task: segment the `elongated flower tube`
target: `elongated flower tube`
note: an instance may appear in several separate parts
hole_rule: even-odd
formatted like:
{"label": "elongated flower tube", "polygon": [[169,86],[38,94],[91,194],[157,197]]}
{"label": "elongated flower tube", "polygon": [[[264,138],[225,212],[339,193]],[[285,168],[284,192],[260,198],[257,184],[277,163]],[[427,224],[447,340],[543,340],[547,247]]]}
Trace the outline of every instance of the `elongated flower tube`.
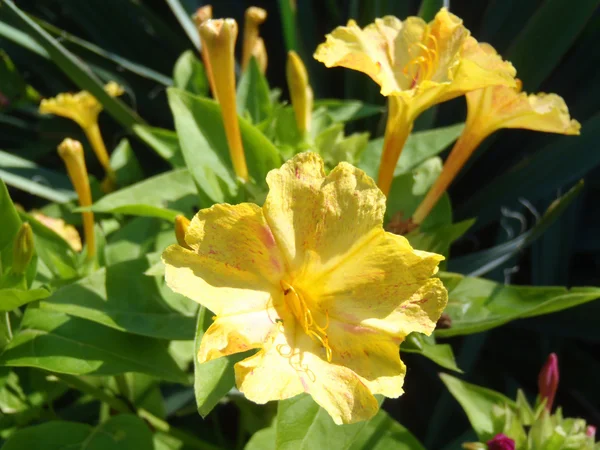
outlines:
{"label": "elongated flower tube", "polygon": [[362,29],[351,19],[346,26],[336,28],[317,49],[314,57],[328,67],[341,66],[365,73],[381,86],[381,94],[388,97],[389,110],[383,150],[378,179],[378,185],[387,196],[390,189],[396,164],[415,120],[422,112],[434,105],[462,95],[466,92],[492,85],[514,86],[515,71],[511,64],[503,61],[497,54],[489,52],[472,37],[459,18],[443,8],[429,24],[417,17],[409,17],[404,22],[392,16],[384,17]]}
{"label": "elongated flower tube", "polygon": [[386,199],[370,177],[348,163],[341,163],[326,175],[322,158],[313,152],[298,155],[267,175],[268,195],[262,207],[251,203],[215,205],[196,214],[185,234],[186,246],[172,245],[163,252],[166,282],[171,289],[203,305],[215,314],[214,321],[203,336],[197,357],[200,363],[257,348],[257,353],[235,364],[236,385],[248,399],[259,404],[289,398],[305,392],[327,411],[337,424],[367,420],[378,412],[377,393],[392,398],[400,396],[406,369],[400,358],[398,346],[410,332],[431,334],[447,302],[447,293],[440,280],[434,277],[443,256],[413,249],[404,237],[385,232],[382,226]]}
{"label": "elongated flower tube", "polygon": [[413,221],[418,224],[422,223],[464,165],[484,139],[501,128],[517,128],[569,135],[579,135],[580,123],[570,118],[568,109],[563,99],[556,94],[527,94],[521,91],[521,81],[516,79],[517,84],[515,88],[497,85],[466,93],[468,111],[465,129],[455,144],[444,165],[442,172],[426,196],[413,215]]}
{"label": "elongated flower tube", "polygon": [[266,70],[267,60],[267,54],[263,39],[259,37],[259,26],[267,20],[267,11],[258,7],[249,7],[245,13],[242,54],[242,70],[246,70],[252,56],[256,57],[262,72],[264,74]]}
{"label": "elongated flower tube", "polygon": [[197,29],[200,36],[201,44],[201,52],[202,61],[204,65],[207,77],[211,91],[214,97],[218,100],[216,96],[214,85],[214,78],[211,67],[209,58],[205,49],[206,46],[199,31],[202,24],[213,17],[213,12],[212,5],[206,5],[197,9],[196,13],[194,14],[193,19]]}
{"label": "elongated flower tube", "polygon": [[[67,138],[58,147],[58,152],[65,164],[70,179],[78,196],[80,206],[85,207],[92,205],[92,198],[87,169],[86,167],[82,145],[79,141]],[[94,213],[85,210],[82,214],[85,241],[87,245],[87,256],[88,260],[92,260],[95,256],[96,252],[96,248],[94,226]]]}
{"label": "elongated flower tube", "polygon": [[308,74],[304,64],[295,51],[289,51],[286,68],[287,81],[291,99],[292,106],[294,110],[297,126],[300,133],[305,134],[310,131],[313,105],[313,92],[308,79]]}
{"label": "elongated flower tube", "polygon": [[220,104],[226,136],[234,169],[237,176],[245,181],[249,179],[236,108],[235,65],[234,52],[238,29],[235,19],[212,19],[204,22],[200,27],[200,34],[205,45],[205,51],[210,62],[214,77],[216,95]]}
{"label": "elongated flower tube", "polygon": [[[63,93],[53,98],[47,99],[43,99],[40,104],[39,111],[45,114],[52,114],[71,119],[77,123],[82,128],[96,155],[106,173],[107,178],[103,183],[103,187],[106,193],[115,189],[116,183],[116,176],[110,165],[110,158],[100,131],[98,123],[98,117],[103,108],[101,103],[87,91],[81,91],[75,94],[67,93]],[[122,87],[115,82],[109,82],[104,86],[105,91],[110,95],[114,97],[122,95],[124,91]]]}
{"label": "elongated flower tube", "polygon": [[34,246],[33,233],[30,225],[26,222],[24,222],[19,229],[16,236],[13,248],[13,264],[11,269],[14,274],[21,275],[24,273],[32,258],[34,253]]}

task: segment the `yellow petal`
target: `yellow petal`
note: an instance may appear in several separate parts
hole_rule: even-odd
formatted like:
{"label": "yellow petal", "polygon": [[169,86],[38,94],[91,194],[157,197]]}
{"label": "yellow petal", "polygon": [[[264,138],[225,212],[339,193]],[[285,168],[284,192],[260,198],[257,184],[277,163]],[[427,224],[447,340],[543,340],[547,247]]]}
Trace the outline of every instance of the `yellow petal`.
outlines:
{"label": "yellow petal", "polygon": [[[307,278],[305,289],[309,289],[313,297],[319,299],[319,308],[328,312],[331,318],[346,323],[356,334],[372,335],[372,330],[365,327],[372,326],[380,330],[384,330],[397,338],[402,339],[410,332],[417,331],[429,334],[435,328],[435,324],[447,302],[447,294],[438,279],[430,279],[437,271],[439,262],[444,259],[441,255],[413,250],[405,237],[381,231],[378,235],[329,272],[322,274],[316,279]],[[441,287],[438,295],[424,296],[424,292],[430,292],[429,285]],[[397,310],[407,313],[402,316],[393,313]],[[393,323],[386,324],[388,317]]]}
{"label": "yellow petal", "polygon": [[229,205],[223,204],[202,210],[193,218],[185,236],[187,243],[192,250],[188,250],[176,245],[168,247],[163,254],[167,284],[174,290],[207,307],[217,315],[264,309],[268,306],[272,292],[279,293],[281,289],[279,282],[284,269],[284,264],[272,234],[263,216],[261,208],[252,204]]}
{"label": "yellow petal", "polygon": [[328,67],[340,66],[359,71],[365,73],[381,86],[382,95],[399,89],[394,73],[394,41],[402,27],[402,21],[392,16],[387,16],[380,19],[376,19],[374,23],[361,30],[354,20],[348,21],[347,25],[338,27],[330,34],[326,35],[326,42],[319,45],[314,55],[315,59],[323,63]]}
{"label": "yellow petal", "polygon": [[232,315],[217,316],[202,338],[198,356],[198,362],[204,362],[224,356],[262,347],[269,335],[277,326],[278,314],[274,308],[270,307],[254,311],[250,311]]}
{"label": "yellow petal", "polygon": [[[249,400],[262,404],[268,401],[289,398],[303,392],[310,394],[316,402],[328,412],[336,424],[351,423],[369,419],[377,413],[379,407],[377,401],[367,386],[356,373],[346,367],[330,363],[318,356],[322,353],[321,347],[300,330],[291,326],[286,326],[285,330],[274,337],[273,342],[255,355],[235,365],[237,387]],[[285,319],[284,323],[291,322]]]}
{"label": "yellow petal", "polygon": [[304,271],[320,272],[330,265],[334,265],[355,247],[359,247],[369,240],[372,233],[380,232],[385,208],[385,198],[373,181],[362,171],[346,163],[340,163],[327,177],[324,172],[323,161],[316,153],[301,153],[286,163],[279,169],[273,170],[266,176],[270,190],[263,208],[265,215],[277,242],[287,259],[292,278]]}

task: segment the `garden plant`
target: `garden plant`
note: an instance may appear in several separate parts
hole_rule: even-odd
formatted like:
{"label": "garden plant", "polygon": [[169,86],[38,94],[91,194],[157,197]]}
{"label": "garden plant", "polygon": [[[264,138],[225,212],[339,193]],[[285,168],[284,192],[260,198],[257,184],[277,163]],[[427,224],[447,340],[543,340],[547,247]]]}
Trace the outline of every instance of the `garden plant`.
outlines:
{"label": "garden plant", "polygon": [[342,0],[214,1],[212,5],[196,0],[0,0],[0,442],[3,449],[211,450],[378,449],[600,450],[595,427],[600,425],[600,301],[600,217],[597,212],[600,172],[598,94],[598,0],[443,1]]}

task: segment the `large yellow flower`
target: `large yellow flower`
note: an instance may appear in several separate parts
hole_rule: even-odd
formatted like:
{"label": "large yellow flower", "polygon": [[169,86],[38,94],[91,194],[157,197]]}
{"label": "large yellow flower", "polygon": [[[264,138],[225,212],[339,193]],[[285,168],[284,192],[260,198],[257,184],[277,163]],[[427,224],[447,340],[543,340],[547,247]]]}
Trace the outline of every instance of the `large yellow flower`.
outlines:
{"label": "large yellow flower", "polygon": [[472,90],[498,84],[514,86],[515,70],[511,64],[502,60],[489,45],[478,43],[463,25],[460,19],[443,8],[429,24],[417,17],[409,17],[404,22],[390,15],[382,18],[362,29],[351,19],[346,26],[336,28],[317,49],[314,57],[328,67],[341,66],[365,73],[381,86],[381,94],[389,97],[389,113],[378,183],[385,195],[389,192],[395,166],[407,137],[417,116],[435,104],[452,99]]}
{"label": "large yellow flower", "polygon": [[374,393],[395,398],[402,394],[405,366],[400,360],[398,347],[408,333],[415,331],[430,334],[447,302],[447,293],[440,280],[433,277],[443,256],[413,249],[404,237],[385,232],[382,226],[386,198],[365,173],[349,164],[341,163],[326,176],[322,159],[314,153],[302,153],[267,175],[269,192],[263,208],[254,204],[218,205],[199,211],[184,234],[188,249],[178,245],[169,246],[163,254],[167,283],[172,289],[205,306],[215,314],[214,321],[203,337],[197,358],[202,362],[251,349],[260,351],[235,365],[237,387],[251,400],[258,403],[284,399],[306,392],[331,415],[336,424],[350,423],[371,418],[379,409]]}

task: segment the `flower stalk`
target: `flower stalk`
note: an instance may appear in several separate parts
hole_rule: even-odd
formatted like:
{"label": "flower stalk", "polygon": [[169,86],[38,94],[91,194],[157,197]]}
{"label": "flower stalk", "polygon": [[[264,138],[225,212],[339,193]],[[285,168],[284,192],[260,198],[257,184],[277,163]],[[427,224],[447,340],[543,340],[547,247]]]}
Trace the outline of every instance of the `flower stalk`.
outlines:
{"label": "flower stalk", "polygon": [[235,82],[234,57],[235,44],[238,32],[237,22],[233,19],[210,19],[201,24],[199,29],[213,73],[216,97],[221,106],[223,121],[231,158],[236,175],[244,181],[248,181],[249,177],[241,136],[237,114]]}
{"label": "flower stalk", "polygon": [[303,62],[295,51],[289,51],[286,68],[286,75],[291,101],[295,116],[298,129],[303,136],[310,131],[312,117],[313,101],[313,92],[309,82],[307,71]]}
{"label": "flower stalk", "polygon": [[[89,179],[84,157],[83,148],[79,141],[67,138],[58,146],[58,152],[65,164],[70,179],[78,196],[80,207],[88,207],[92,205],[92,199]],[[87,260],[93,260],[96,254],[96,247],[94,227],[94,214],[90,211],[83,211],[82,216],[85,241],[87,245]]]}

